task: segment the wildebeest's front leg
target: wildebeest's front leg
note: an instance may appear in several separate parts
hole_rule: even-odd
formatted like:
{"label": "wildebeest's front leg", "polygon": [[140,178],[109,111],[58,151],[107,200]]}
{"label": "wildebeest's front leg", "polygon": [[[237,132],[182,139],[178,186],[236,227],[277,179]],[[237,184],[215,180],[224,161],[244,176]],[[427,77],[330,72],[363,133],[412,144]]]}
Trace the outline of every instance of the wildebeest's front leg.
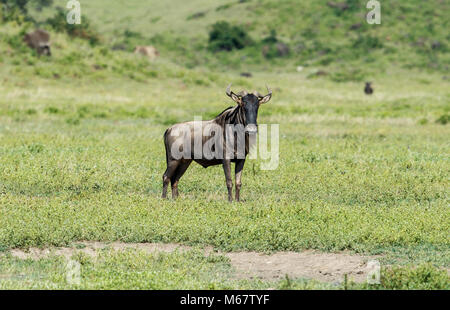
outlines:
{"label": "wildebeest's front leg", "polygon": [[245,160],[246,159],[242,159],[238,161],[237,161],[235,165],[235,188],[236,186],[235,200],[239,202],[240,200],[241,179],[242,171],[244,166]]}
{"label": "wildebeest's front leg", "polygon": [[228,191],[228,198],[229,202],[232,202],[232,189],[233,183],[232,185],[231,170],[231,161],[228,159],[224,159],[223,162],[223,167],[226,179],[226,183]]}

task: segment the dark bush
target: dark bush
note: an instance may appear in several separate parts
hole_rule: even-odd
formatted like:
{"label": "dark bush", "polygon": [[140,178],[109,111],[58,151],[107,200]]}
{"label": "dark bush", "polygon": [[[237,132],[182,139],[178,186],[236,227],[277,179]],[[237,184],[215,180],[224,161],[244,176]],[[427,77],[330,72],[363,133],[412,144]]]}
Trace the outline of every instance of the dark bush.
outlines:
{"label": "dark bush", "polygon": [[89,20],[84,16],[81,24],[71,24],[67,23],[66,14],[62,8],[58,7],[55,15],[47,20],[46,23],[53,28],[56,32],[64,32],[73,37],[77,37],[88,40],[90,44],[94,45],[99,43],[101,39],[99,34],[95,31],[91,25]]}
{"label": "dark bush", "polygon": [[274,29],[273,28],[270,32],[269,36],[268,36],[262,40],[263,43],[272,44],[276,43],[278,42],[276,30]]}
{"label": "dark bush", "polygon": [[209,34],[209,48],[213,51],[230,51],[234,49],[241,49],[252,44],[253,42],[249,36],[245,29],[239,26],[232,26],[227,22],[221,21],[212,25],[212,29]]}
{"label": "dark bush", "polygon": [[436,123],[438,123],[444,125],[445,125],[450,122],[450,114],[443,114],[445,115],[441,115],[436,121]]}
{"label": "dark bush", "polygon": [[15,20],[20,23],[26,18],[24,16],[18,8],[9,8],[0,0],[0,22],[7,21]]}
{"label": "dark bush", "polygon": [[47,7],[53,4],[53,0],[0,0],[0,20],[7,20],[5,21],[14,20],[20,22],[25,20],[29,20],[33,21],[33,18],[29,15],[28,8],[29,4],[33,5],[37,10],[42,10],[43,7]]}

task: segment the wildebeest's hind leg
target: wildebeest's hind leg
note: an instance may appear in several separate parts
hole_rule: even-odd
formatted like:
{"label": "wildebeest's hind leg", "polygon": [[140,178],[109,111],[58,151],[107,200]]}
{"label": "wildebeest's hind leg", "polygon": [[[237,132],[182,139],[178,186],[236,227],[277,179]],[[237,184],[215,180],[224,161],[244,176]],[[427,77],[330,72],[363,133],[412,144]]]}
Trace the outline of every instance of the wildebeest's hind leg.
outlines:
{"label": "wildebeest's hind leg", "polygon": [[167,168],[163,176],[163,189],[162,198],[167,198],[167,190],[169,183],[171,180],[171,179],[175,173],[181,161],[175,160],[171,161],[168,161],[167,164]]}
{"label": "wildebeest's hind leg", "polygon": [[178,189],[178,184],[180,179],[186,171],[190,165],[192,161],[193,160],[191,160],[186,159],[181,161],[172,177],[171,178],[172,196],[173,200],[177,198],[179,194]]}
{"label": "wildebeest's hind leg", "polygon": [[236,189],[235,198],[237,202],[241,201],[240,200],[241,179],[243,167],[244,167],[245,159],[240,159],[242,160],[237,161],[235,165],[235,185]]}

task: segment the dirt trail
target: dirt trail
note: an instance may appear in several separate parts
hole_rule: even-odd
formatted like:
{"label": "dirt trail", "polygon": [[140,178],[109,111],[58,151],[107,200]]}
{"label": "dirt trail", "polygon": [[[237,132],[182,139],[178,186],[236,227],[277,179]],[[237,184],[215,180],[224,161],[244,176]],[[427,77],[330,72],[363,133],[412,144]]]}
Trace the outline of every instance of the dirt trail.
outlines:
{"label": "dirt trail", "polygon": [[[348,279],[357,282],[365,281],[367,274],[367,261],[373,258],[369,257],[343,253],[325,253],[309,250],[300,253],[294,252],[280,252],[269,255],[255,252],[245,252],[217,253],[230,258],[232,266],[236,269],[235,277],[240,278],[260,278],[266,280],[276,280],[284,277],[287,275],[291,278],[302,278],[315,279],[322,282],[342,282],[346,273],[348,275]],[[150,252],[172,252],[176,250],[188,250],[193,248],[177,244],[141,243],[129,243],[115,242],[111,243],[95,242],[83,242],[81,243],[76,243],[74,247],[70,247],[46,249],[31,248],[28,250],[14,249],[10,251],[13,256],[23,259],[29,258],[37,259],[51,255],[60,255],[70,258],[75,252],[80,251],[92,256],[96,255],[98,250],[109,248],[116,250],[121,250],[129,248],[134,248]],[[212,248],[205,248],[205,254],[214,252]]]}

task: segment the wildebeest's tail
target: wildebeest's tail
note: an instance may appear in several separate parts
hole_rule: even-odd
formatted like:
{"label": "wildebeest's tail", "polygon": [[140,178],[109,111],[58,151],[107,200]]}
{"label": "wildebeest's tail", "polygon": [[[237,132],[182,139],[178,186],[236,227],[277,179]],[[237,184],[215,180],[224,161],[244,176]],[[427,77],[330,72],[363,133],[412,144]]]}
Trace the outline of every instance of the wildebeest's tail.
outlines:
{"label": "wildebeest's tail", "polygon": [[168,138],[167,140],[169,129],[167,129],[164,134],[164,140],[166,155],[166,163],[168,166],[169,158],[169,151]]}

